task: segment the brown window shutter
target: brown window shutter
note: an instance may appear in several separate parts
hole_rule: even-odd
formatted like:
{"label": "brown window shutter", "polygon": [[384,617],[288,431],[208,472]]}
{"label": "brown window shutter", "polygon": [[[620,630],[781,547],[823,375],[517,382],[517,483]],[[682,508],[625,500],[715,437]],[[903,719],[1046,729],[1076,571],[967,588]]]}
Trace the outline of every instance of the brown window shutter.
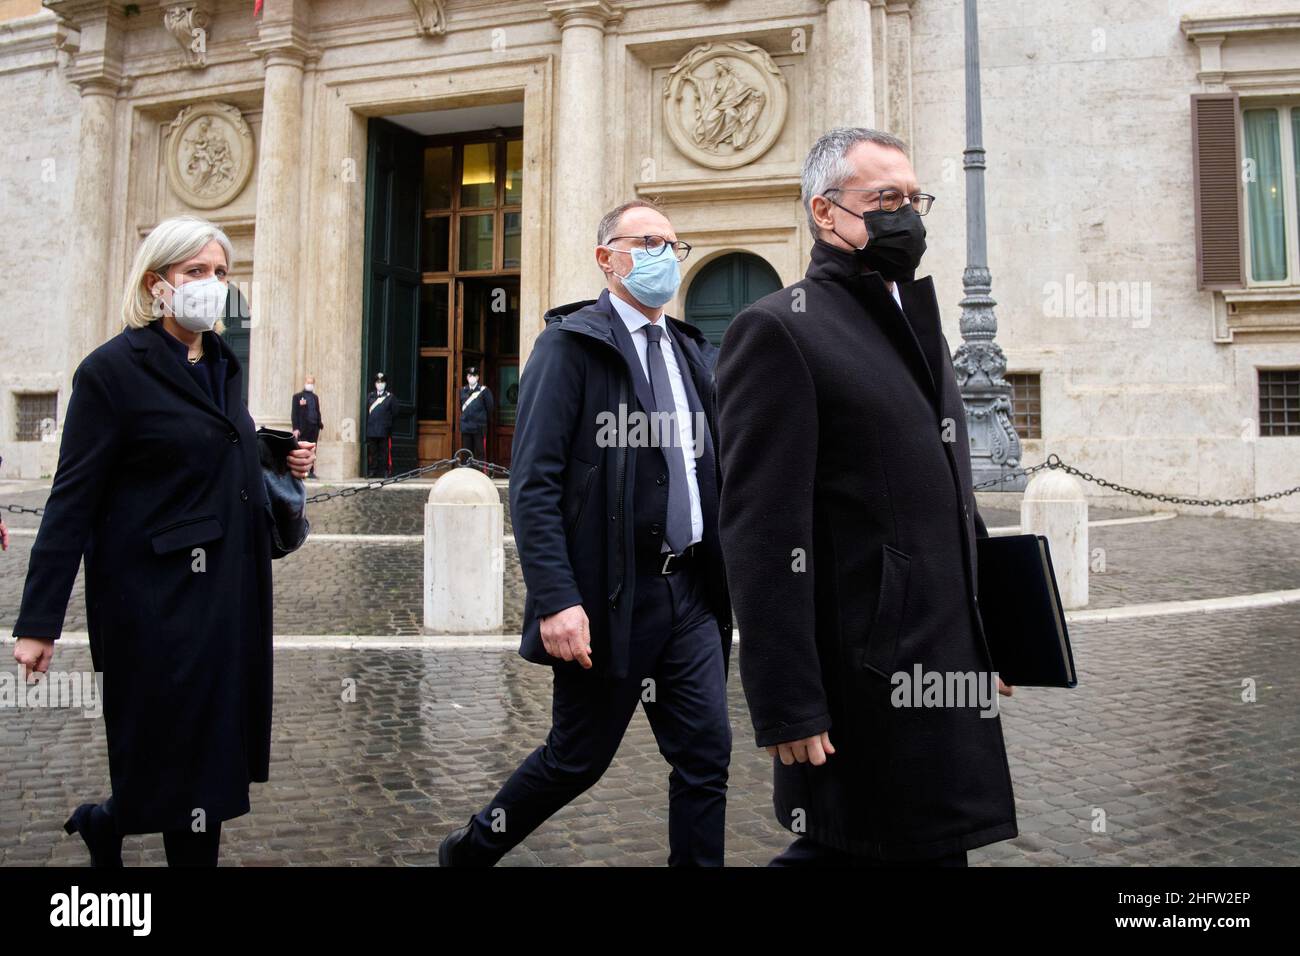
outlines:
{"label": "brown window shutter", "polygon": [[1242,253],[1242,165],[1238,93],[1192,94],[1191,100],[1193,144],[1197,276],[1199,289],[1239,288],[1245,285],[1244,265]]}

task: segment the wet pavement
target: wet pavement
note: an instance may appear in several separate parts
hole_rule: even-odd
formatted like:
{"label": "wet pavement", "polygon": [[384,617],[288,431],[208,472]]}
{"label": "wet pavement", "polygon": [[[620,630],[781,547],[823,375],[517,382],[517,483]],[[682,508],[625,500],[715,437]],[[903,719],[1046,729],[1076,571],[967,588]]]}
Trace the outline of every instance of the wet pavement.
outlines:
{"label": "wet pavement", "polygon": [[[1074,691],[1020,688],[1002,711],[1017,801],[1020,836],[970,853],[972,865],[1162,864],[1295,864],[1300,861],[1300,603],[1261,609],[1074,625],[1071,631],[1081,684]],[[485,803],[522,758],[542,741],[549,724],[550,673],[509,651],[430,648],[278,648],[272,780],[253,789],[251,814],[225,825],[222,865],[433,865],[440,838]],[[1104,549],[1107,573],[1092,576],[1093,608],[1300,587],[1300,524],[1182,516],[1168,521],[1093,528],[1092,546]],[[0,865],[83,864],[85,849],[60,826],[76,803],[106,796],[108,783],[103,723],[68,710],[0,709]],[[417,635],[420,629],[421,545],[317,541],[276,564],[276,633]],[[606,777],[526,840],[502,865],[662,865],[667,857],[667,768],[642,715],[637,715]],[[769,759],[753,743],[734,655],[729,692],[735,739],[727,818],[727,863],[763,865],[791,840],[772,820]],[[425,491],[381,491],[330,503],[312,516],[316,532],[419,534]],[[15,536],[0,562],[0,626],[11,631],[32,538]],[[127,838],[127,864],[163,864],[160,835]],[[507,550],[507,633],[517,629],[522,592],[512,548]],[[56,669],[89,668],[87,647],[59,646]],[[66,628],[85,628],[79,577]],[[988,524],[1014,524],[1015,512],[987,509]],[[346,703],[341,692],[346,679],[356,680],[357,699]],[[1255,683],[1257,701],[1242,702],[1243,680]],[[5,516],[11,527],[35,526],[30,516]]]}

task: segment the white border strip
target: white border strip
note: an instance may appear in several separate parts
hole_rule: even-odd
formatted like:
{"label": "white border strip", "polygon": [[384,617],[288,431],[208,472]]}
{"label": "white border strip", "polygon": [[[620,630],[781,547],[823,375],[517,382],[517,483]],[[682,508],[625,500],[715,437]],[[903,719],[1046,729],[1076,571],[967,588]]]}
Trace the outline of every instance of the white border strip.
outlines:
{"label": "white border strip", "polygon": [[[1133,517],[1102,519],[1087,522],[1089,527],[1098,527],[1156,522],[1170,520],[1179,516],[1177,512],[1154,512],[1154,513]],[[988,528],[990,536],[999,536],[1012,535],[1021,533],[1021,525],[999,526]]]}
{"label": "white border strip", "polygon": [[[274,648],[288,650],[311,649],[448,649],[515,650],[520,639],[518,634],[440,635],[397,637],[391,635],[323,634],[319,635],[276,635],[273,640]],[[1183,601],[1157,602],[1108,608],[1084,609],[1066,612],[1067,623],[1107,623],[1154,617],[1212,613],[1279,606],[1300,602],[1300,588],[1224,597]],[[87,632],[66,630],[58,642],[71,645],[88,645]],[[733,643],[739,642],[740,633],[733,633]]]}
{"label": "white border strip", "polygon": [[1215,598],[1137,604],[1110,608],[1084,609],[1066,612],[1066,620],[1070,623],[1104,623],[1150,617],[1190,614],[1199,614],[1270,607],[1300,602],[1300,589],[1291,589]]}

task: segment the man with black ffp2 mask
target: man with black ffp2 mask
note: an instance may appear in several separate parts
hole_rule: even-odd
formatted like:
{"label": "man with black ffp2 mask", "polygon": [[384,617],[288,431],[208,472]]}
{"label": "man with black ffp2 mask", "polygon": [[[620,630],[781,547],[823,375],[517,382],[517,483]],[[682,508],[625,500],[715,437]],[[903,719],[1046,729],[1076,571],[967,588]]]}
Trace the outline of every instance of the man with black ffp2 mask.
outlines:
{"label": "man with black ffp2 mask", "polygon": [[[903,143],[888,133],[841,127],[821,136],[806,159],[802,181],[803,200],[814,242],[806,278],[749,306],[727,327],[717,369],[721,465],[720,535],[740,636],[740,671],[757,741],[773,755],[777,820],[799,835],[774,865],[966,865],[966,850],[1017,836],[1013,793],[996,702],[1007,689],[993,673],[977,604],[975,538],[986,533],[974,499],[963,404],[942,330],[931,278],[913,279],[925,249],[923,219],[935,197],[921,192]],[[980,693],[937,702],[899,693],[900,679],[926,684],[932,673],[973,675]]]}

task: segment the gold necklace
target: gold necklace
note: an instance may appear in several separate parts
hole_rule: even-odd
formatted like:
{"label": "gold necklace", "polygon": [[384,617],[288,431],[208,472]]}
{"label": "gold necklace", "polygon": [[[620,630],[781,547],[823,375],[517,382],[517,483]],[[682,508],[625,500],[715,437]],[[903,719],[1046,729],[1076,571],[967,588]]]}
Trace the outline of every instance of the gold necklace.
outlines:
{"label": "gold necklace", "polygon": [[187,358],[188,362],[192,365],[196,364],[203,356],[202,342],[200,343],[200,347],[198,355],[192,357],[187,354]]}

